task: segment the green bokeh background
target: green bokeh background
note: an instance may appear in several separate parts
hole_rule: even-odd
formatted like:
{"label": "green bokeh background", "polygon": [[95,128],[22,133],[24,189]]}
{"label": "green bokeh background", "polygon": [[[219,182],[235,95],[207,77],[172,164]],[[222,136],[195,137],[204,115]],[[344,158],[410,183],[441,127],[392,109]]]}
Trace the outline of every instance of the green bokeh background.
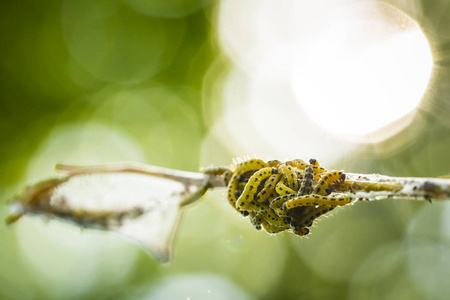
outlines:
{"label": "green bokeh background", "polygon": [[[88,164],[129,160],[182,170],[197,171],[200,167],[202,144],[212,122],[211,107],[220,113],[220,99],[208,92],[213,85],[220,88],[222,78],[230,66],[218,43],[216,21],[219,4],[212,0],[148,1],[138,0],[102,1],[76,0],[38,2],[19,0],[0,2],[0,73],[0,218],[8,214],[4,204],[27,184],[52,176],[54,163]],[[322,220],[310,238],[300,239],[290,234],[273,236],[253,230],[249,223],[229,208],[221,191],[211,193],[186,213],[176,244],[175,261],[168,265],[160,265],[136,246],[110,234],[79,230],[68,225],[27,217],[11,229],[0,225],[0,299],[447,299],[450,292],[450,206],[444,203],[425,204],[416,202],[390,201],[360,204],[338,212],[335,217]],[[435,62],[432,80],[419,110],[410,126],[395,136],[378,144],[362,145],[336,165],[355,172],[376,172],[398,176],[438,176],[450,172],[450,17],[449,1],[422,1],[406,4],[400,0],[393,3],[418,21],[430,42]],[[231,161],[233,145],[218,145],[219,161]]]}

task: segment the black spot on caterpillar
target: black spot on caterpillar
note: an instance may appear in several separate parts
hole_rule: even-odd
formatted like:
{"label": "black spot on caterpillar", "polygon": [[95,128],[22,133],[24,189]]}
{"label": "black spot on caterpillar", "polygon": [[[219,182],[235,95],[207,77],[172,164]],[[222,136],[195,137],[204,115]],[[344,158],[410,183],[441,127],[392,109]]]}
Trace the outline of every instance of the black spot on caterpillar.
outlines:
{"label": "black spot on caterpillar", "polygon": [[351,199],[349,199],[347,195],[334,196],[310,195],[306,195],[304,196],[300,196],[294,199],[288,201],[283,204],[284,209],[289,210],[299,206],[314,206],[318,205],[327,206],[342,206],[351,203]]}
{"label": "black spot on caterpillar", "polygon": [[315,194],[323,195],[327,195],[327,191],[326,190],[330,184],[336,184],[344,181],[345,179],[345,175],[343,172],[339,171],[332,171],[334,172],[329,172],[322,176],[320,180],[318,181],[314,191]]}
{"label": "black spot on caterpillar", "polygon": [[260,170],[254,173],[248,181],[242,194],[238,198],[236,203],[236,207],[241,210],[249,208],[250,201],[253,201],[254,196],[258,189],[258,187],[262,182],[264,180],[268,178],[272,175],[279,173],[276,169],[268,167]]}

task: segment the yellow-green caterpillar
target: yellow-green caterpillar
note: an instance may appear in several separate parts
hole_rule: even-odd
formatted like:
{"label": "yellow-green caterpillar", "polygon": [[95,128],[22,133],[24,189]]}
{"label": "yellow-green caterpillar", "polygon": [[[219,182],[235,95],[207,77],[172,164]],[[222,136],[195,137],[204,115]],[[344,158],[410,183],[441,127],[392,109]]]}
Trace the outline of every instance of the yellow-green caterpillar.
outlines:
{"label": "yellow-green caterpillar", "polygon": [[265,221],[263,221],[262,223],[262,227],[266,230],[265,231],[271,234],[274,234],[282,232],[290,228],[288,225],[277,227],[279,226],[274,226]]}
{"label": "yellow-green caterpillar", "polygon": [[240,163],[236,166],[235,170],[229,181],[227,191],[227,197],[231,205],[239,212],[241,211],[236,207],[236,192],[238,188],[239,180],[238,182],[238,177],[244,173],[244,172],[252,170],[257,170],[266,167],[266,165],[263,160],[257,159],[253,159]]}
{"label": "yellow-green caterpillar", "polygon": [[328,186],[335,183],[343,182],[345,179],[345,174],[342,173],[344,172],[338,171],[332,171],[334,172],[329,172],[324,175],[318,182],[314,190],[314,193],[317,194],[321,195],[325,195],[329,194],[327,190]]}
{"label": "yellow-green caterpillar", "polygon": [[278,168],[282,174],[283,173],[286,176],[288,183],[289,188],[296,191],[298,190],[297,173],[295,172],[293,167],[285,164],[283,164],[278,167]]}
{"label": "yellow-green caterpillar", "polygon": [[266,181],[264,187],[257,195],[257,200],[260,204],[264,202],[270,197],[274,190],[277,183],[281,177],[281,174],[272,174]]}
{"label": "yellow-green caterpillar", "polygon": [[251,214],[250,212],[250,218],[252,225],[256,228],[254,229],[260,230],[262,228],[261,225],[264,220],[264,219],[262,215],[263,214],[257,213],[252,212]]}
{"label": "yellow-green caterpillar", "polygon": [[280,195],[284,195],[293,194],[297,193],[292,189],[290,188],[286,185],[288,181],[285,175],[284,175],[280,181],[276,184],[275,191]]}
{"label": "yellow-green caterpillar", "polygon": [[293,208],[301,206],[315,206],[319,205],[326,206],[342,206],[351,203],[349,197],[343,194],[335,196],[325,196],[312,194],[310,195],[300,196],[294,199],[288,201],[283,204],[283,208],[287,210],[293,209]]}
{"label": "yellow-green caterpillar", "polygon": [[253,201],[250,204],[250,210],[251,208],[253,212],[260,214],[264,219],[268,223],[273,226],[283,226],[288,225],[288,224],[285,218],[281,218],[266,204],[260,204]]}
{"label": "yellow-green caterpillar", "polygon": [[297,228],[293,230],[293,233],[299,236],[304,236],[308,234],[309,234],[309,229],[304,227],[302,228]]}
{"label": "yellow-green caterpillar", "polygon": [[286,195],[280,196],[272,200],[269,206],[269,207],[273,209],[276,214],[280,217],[287,217],[286,210],[283,209],[283,204],[287,201],[295,198],[299,196],[296,194],[290,194]]}
{"label": "yellow-green caterpillar", "polygon": [[302,217],[299,221],[299,226],[305,227],[309,227],[313,225],[314,220],[318,218],[328,212],[336,208],[335,206],[324,206],[314,207],[308,206],[307,208],[306,206],[303,212]]}
{"label": "yellow-green caterpillar", "polygon": [[316,179],[320,178],[318,174],[321,174],[327,172],[327,170],[319,165],[319,163],[314,159],[310,159],[310,164],[305,163],[303,160],[299,159],[294,159],[296,160],[289,161],[285,163],[288,164],[296,168],[301,170],[305,170],[307,166],[310,166],[313,170],[316,175],[315,176]]}
{"label": "yellow-green caterpillar", "polygon": [[254,196],[257,191],[258,187],[264,180],[268,178],[272,175],[278,173],[278,169],[268,167],[259,170],[252,175],[245,187],[243,192],[237,200],[236,206],[239,210],[243,210],[249,208],[249,203],[253,200]]}

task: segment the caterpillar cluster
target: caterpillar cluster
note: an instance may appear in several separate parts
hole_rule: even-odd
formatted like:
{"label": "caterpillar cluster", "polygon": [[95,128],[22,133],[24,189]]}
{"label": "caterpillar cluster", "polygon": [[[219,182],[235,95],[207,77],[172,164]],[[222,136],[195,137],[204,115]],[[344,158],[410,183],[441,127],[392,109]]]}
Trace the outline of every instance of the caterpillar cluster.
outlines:
{"label": "caterpillar cluster", "polygon": [[258,230],[263,228],[269,233],[273,234],[288,231],[300,236],[307,235],[315,219],[334,209],[336,207],[348,204],[352,201],[344,194],[332,193],[331,187],[345,181],[345,174],[340,171],[328,171],[319,165],[316,160],[312,159],[307,163],[300,159],[283,162],[273,160],[265,162],[259,159],[251,159],[229,167],[221,167],[205,169],[204,173],[210,176],[220,176],[227,187],[227,197],[230,204],[234,209],[245,217],[249,217],[252,224]]}

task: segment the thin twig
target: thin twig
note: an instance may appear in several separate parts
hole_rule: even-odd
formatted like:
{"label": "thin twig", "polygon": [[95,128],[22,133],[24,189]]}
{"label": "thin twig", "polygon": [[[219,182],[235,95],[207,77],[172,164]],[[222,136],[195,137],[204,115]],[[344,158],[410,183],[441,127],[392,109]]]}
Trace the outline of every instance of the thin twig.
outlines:
{"label": "thin twig", "polygon": [[80,174],[97,173],[126,172],[128,172],[151,175],[157,177],[173,180],[188,185],[195,185],[202,184],[205,180],[205,175],[200,173],[190,172],[170,169],[132,162],[120,162],[122,163],[88,166],[77,166],[61,164],[57,164],[55,167],[56,171],[65,173],[69,176]]}
{"label": "thin twig", "polygon": [[403,177],[393,177],[376,174],[364,174],[346,173],[346,180],[334,189],[338,192],[343,193],[353,199],[361,201],[370,201],[386,199],[394,199],[417,200],[429,201],[434,200],[450,200],[450,179],[444,178],[425,178]]}

